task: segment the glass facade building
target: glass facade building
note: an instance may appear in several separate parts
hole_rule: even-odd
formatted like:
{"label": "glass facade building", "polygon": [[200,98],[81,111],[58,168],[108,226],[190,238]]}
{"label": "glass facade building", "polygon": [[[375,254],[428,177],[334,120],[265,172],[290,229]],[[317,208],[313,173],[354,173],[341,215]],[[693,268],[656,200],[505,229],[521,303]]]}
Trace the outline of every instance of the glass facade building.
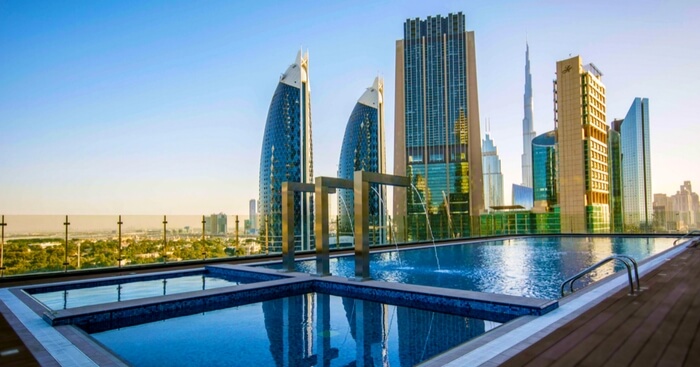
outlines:
{"label": "glass facade building", "polygon": [[[338,173],[339,178],[352,180],[356,171],[364,171],[386,173],[385,159],[383,96],[383,82],[378,76],[371,87],[367,89],[357,102],[348,120],[341,148]],[[386,223],[386,189],[383,185],[371,184],[372,189],[369,195],[369,219],[371,228],[376,229],[370,237],[377,236],[383,243]],[[338,227],[341,233],[352,233],[353,219],[353,190],[338,189]]]}
{"label": "glass facade building", "polygon": [[555,131],[550,131],[534,138],[531,143],[532,147],[533,195],[533,211],[538,212],[551,212],[557,203],[557,196],[558,192],[557,188],[556,155],[556,144]]}
{"label": "glass facade building", "polygon": [[501,206],[504,204],[503,197],[503,177],[501,169],[501,162],[498,153],[497,148],[487,132],[482,143],[482,155],[483,153],[482,163],[484,178],[484,193],[485,207],[488,211],[493,206]]}
{"label": "glass facade building", "polygon": [[611,127],[608,133],[608,154],[610,186],[610,227],[612,232],[620,233],[624,231],[623,212],[623,203],[622,162],[621,142],[620,129],[623,120],[616,120],[611,123]]}
{"label": "glass facade building", "polygon": [[651,229],[653,208],[652,203],[651,172],[651,163],[649,139],[649,102],[647,98],[635,98],[629,110],[620,127],[622,158],[622,172],[624,212],[624,223],[626,231],[647,230]]}
{"label": "glass facade building", "polygon": [[457,235],[463,236],[478,235],[479,216],[484,207],[481,153],[474,33],[466,31],[465,16],[461,13],[424,19],[408,19],[404,24],[404,36],[396,45],[395,159],[394,174],[409,176],[415,189],[396,188],[394,192],[394,215],[399,227],[398,233],[406,233],[410,240],[428,239],[432,231],[435,238],[447,238]]}
{"label": "glass facade building", "polygon": [[[264,132],[260,164],[258,209],[260,214],[259,231],[262,242],[267,245],[267,251],[281,251],[282,221],[282,199],[281,190],[283,182],[292,182],[313,183],[313,177],[310,102],[310,90],[308,76],[308,53],[304,56],[300,51],[295,61],[281,77],[271,101]],[[307,250],[312,249],[313,223],[313,196],[299,193],[295,195],[294,205],[295,236],[298,249]]]}
{"label": "glass facade building", "polygon": [[521,206],[525,209],[531,209],[533,206],[533,188],[521,185],[513,184],[512,187],[512,204]]}

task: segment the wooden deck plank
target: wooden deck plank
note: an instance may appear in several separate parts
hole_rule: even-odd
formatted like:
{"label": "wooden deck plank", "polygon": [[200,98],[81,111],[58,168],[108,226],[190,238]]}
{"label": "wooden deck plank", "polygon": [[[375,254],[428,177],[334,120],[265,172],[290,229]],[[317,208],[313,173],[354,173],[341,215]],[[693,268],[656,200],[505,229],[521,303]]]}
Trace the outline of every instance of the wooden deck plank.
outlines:
{"label": "wooden deck plank", "polygon": [[[621,309],[627,305],[628,298],[625,292],[620,292],[604,300],[596,307],[599,312],[588,312],[584,313],[566,325],[554,331],[545,338],[550,341],[568,339],[571,346],[580,344],[589,334],[594,332],[606,317],[612,317]],[[549,365],[557,362],[561,365],[567,365],[561,362],[562,355],[569,352],[569,348],[563,347],[564,343],[556,345],[552,343],[537,343],[533,345],[504,363],[505,366],[520,366],[527,365],[538,366]],[[658,268],[650,272],[644,282],[645,287],[655,287],[660,283],[668,282],[667,276],[654,277],[663,271]],[[567,364],[573,360],[577,361],[587,355],[590,349],[594,348],[598,343],[589,346],[589,350],[583,349],[579,351],[580,359],[567,358]]]}
{"label": "wooden deck plank", "polygon": [[[613,353],[619,346],[634,330],[642,317],[650,312],[663,300],[662,296],[647,292],[641,294],[637,296],[628,296],[626,291],[622,291],[616,294],[615,299],[617,306],[615,314],[610,315],[609,321],[597,327],[592,333],[588,333],[584,339],[572,348],[561,352],[562,356],[557,365],[568,366],[578,363],[585,365],[595,365],[599,366],[606,362],[606,358],[597,356]],[[662,284],[666,285],[670,281],[669,277],[663,276],[648,284],[649,289],[658,287]],[[593,350],[600,350],[592,355]],[[551,349],[559,349],[558,345]],[[579,333],[576,329],[573,333]]]}
{"label": "wooden deck plank", "polygon": [[627,296],[627,289],[617,293],[553,332],[505,362],[504,366],[644,366],[651,365],[695,366],[700,365],[700,280],[700,249],[688,249],[666,262],[643,277],[641,284],[649,288],[636,296]]}
{"label": "wooden deck plank", "polygon": [[[655,364],[660,361],[665,351],[669,345],[677,344],[679,341],[673,341],[674,335],[685,326],[690,327],[689,337],[691,342],[700,321],[700,313],[697,312],[700,305],[700,290],[697,284],[687,290],[688,293],[676,304],[662,324],[651,337],[634,360],[628,362],[633,365],[646,365]],[[696,270],[688,275],[692,278],[696,278],[700,273],[700,264],[697,260],[688,270]]]}

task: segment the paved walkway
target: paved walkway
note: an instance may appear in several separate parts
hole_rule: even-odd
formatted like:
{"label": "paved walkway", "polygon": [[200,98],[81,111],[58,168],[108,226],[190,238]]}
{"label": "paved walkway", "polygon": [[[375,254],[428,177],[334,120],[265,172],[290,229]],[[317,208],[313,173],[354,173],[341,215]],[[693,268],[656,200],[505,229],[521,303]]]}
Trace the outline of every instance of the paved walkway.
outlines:
{"label": "paved walkway", "polygon": [[629,296],[626,290],[620,291],[566,324],[505,362],[505,366],[700,366],[700,248],[689,248],[644,276],[641,281],[643,292],[636,296]]}

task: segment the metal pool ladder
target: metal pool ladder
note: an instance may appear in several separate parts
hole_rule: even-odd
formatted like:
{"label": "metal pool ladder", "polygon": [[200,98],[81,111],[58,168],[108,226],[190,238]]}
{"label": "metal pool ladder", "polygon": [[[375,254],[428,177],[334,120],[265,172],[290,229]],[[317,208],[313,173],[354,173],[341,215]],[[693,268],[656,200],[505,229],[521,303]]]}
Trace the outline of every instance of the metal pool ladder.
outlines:
{"label": "metal pool ladder", "polygon": [[694,230],[687,233],[681,237],[675,240],[673,243],[674,246],[680,241],[695,234],[696,235],[700,235],[700,230]]}
{"label": "metal pool ladder", "polygon": [[574,292],[574,285],[575,281],[592,271],[609,262],[617,260],[623,263],[627,270],[631,295],[635,293],[634,284],[632,276],[632,269],[633,267],[636,283],[637,292],[640,292],[640,286],[637,262],[631,257],[624,255],[612,255],[587,268],[564,281],[561,285],[560,289],[562,298],[563,296],[564,298],[566,285],[569,284],[569,292],[570,294]]}

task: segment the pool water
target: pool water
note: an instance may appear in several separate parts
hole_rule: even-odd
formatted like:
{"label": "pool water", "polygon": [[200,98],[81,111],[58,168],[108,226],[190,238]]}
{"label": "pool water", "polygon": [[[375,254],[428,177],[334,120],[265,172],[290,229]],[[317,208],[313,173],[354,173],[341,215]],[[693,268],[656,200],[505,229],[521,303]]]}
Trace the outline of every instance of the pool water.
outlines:
{"label": "pool water", "polygon": [[314,366],[388,365],[395,366],[412,366],[482,334],[500,324],[493,322],[319,293],[309,293],[279,299],[166,320],[92,334],[94,338],[134,366]]}
{"label": "pool water", "polygon": [[79,288],[32,294],[33,297],[52,310],[59,310],[115,302],[189,292],[237,285],[243,282],[224,278],[211,276],[203,274],[147,280],[134,281],[108,285]]}
{"label": "pool water", "polygon": [[[371,254],[370,274],[373,279],[395,282],[546,299],[559,299],[559,286],[563,281],[589,266],[613,254],[629,255],[638,261],[663,251],[673,246],[674,238],[590,237],[529,237],[523,238],[439,246],[397,251],[389,251]],[[331,258],[330,270],[333,275],[345,277],[354,277],[354,256]],[[577,288],[603,278],[613,273],[624,269],[624,265],[617,263],[609,263],[576,282]],[[301,261],[296,264],[297,271],[312,273],[316,271],[314,261]],[[281,269],[281,263],[267,266]]]}

